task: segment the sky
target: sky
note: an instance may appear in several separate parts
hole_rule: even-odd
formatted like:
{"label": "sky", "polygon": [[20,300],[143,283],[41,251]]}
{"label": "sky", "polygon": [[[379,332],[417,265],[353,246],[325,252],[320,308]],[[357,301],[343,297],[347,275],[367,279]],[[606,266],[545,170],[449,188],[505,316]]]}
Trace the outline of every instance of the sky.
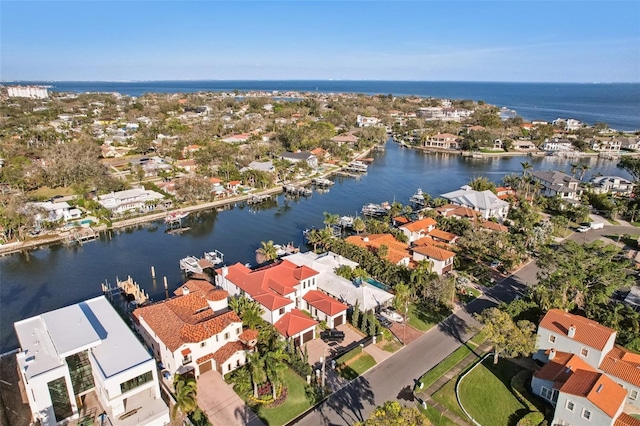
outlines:
{"label": "sky", "polygon": [[0,80],[69,81],[218,80],[285,80],[292,79],[555,82],[640,82],[640,1],[409,1],[241,1],[69,1],[2,1],[0,5]]}

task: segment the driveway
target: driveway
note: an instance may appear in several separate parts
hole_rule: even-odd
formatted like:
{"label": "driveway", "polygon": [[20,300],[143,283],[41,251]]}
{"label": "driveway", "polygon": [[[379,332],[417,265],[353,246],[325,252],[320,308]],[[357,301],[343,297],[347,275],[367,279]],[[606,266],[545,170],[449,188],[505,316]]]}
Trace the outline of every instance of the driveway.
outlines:
{"label": "driveway", "polygon": [[199,407],[205,412],[210,422],[215,425],[233,426],[238,425],[263,426],[265,425],[234,391],[232,387],[224,381],[222,377],[217,371],[211,370],[201,375],[197,381],[198,389],[197,399]]}
{"label": "driveway", "polygon": [[317,332],[317,338],[307,343],[306,343],[309,359],[308,358],[309,364],[313,366],[320,362],[320,357],[330,357],[342,348],[346,347],[354,342],[361,340],[365,336],[361,332],[357,330],[349,324],[344,323],[336,328],[345,333],[345,337],[343,341],[339,342],[325,342],[319,338],[319,334]]}

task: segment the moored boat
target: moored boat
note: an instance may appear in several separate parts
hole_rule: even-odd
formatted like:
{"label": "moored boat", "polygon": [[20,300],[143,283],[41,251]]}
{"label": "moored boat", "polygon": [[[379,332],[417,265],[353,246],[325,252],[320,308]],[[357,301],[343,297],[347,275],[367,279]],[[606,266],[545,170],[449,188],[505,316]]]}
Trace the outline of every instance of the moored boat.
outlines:
{"label": "moored boat", "polygon": [[190,213],[181,211],[175,211],[177,212],[172,212],[168,214],[165,218],[165,223],[172,223],[178,221],[179,221],[187,216]]}
{"label": "moored boat", "polygon": [[205,252],[204,255],[204,259],[211,263],[213,266],[217,265],[223,262],[224,256],[224,254],[217,250],[213,250],[215,251]]}
{"label": "moored boat", "polygon": [[192,256],[188,256],[180,260],[180,269],[186,272],[195,273],[202,273],[204,269],[200,266],[199,261],[196,257]]}
{"label": "moored boat", "polygon": [[414,195],[412,195],[410,199],[410,203],[411,203],[418,206],[424,206],[425,204],[425,199],[423,191],[419,187],[417,191]]}

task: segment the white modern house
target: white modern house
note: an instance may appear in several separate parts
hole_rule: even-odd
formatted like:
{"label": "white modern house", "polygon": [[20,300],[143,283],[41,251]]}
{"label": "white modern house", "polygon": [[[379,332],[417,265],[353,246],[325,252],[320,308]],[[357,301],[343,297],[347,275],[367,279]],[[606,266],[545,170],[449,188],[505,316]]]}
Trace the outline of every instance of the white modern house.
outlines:
{"label": "white modern house", "polygon": [[98,201],[102,206],[116,214],[120,214],[132,210],[149,211],[154,210],[155,204],[164,199],[164,195],[154,191],[141,188],[136,188],[112,193],[98,196]]}
{"label": "white modern house", "polygon": [[593,186],[593,191],[600,193],[611,193],[619,195],[631,195],[634,187],[634,183],[624,178],[617,176],[595,176],[590,181]]}
{"label": "white modern house", "polygon": [[359,264],[332,252],[327,252],[319,254],[310,251],[303,253],[297,253],[286,256],[283,259],[291,262],[299,266],[305,265],[313,270],[318,271],[317,284],[318,290],[329,295],[342,302],[351,306],[358,304],[362,311],[374,310],[380,307],[389,305],[392,301],[394,297],[392,294],[382,289],[370,284],[362,285],[357,285],[353,282],[336,274],[335,269],[341,266],[347,266],[353,269]]}
{"label": "white modern house", "polygon": [[459,190],[440,195],[453,204],[469,208],[478,212],[484,219],[495,218],[501,222],[507,218],[510,205],[508,202],[502,200],[492,192],[488,190],[482,191],[473,190],[470,186],[466,185]]}
{"label": "white modern house", "polygon": [[594,321],[553,308],[543,318],[538,328],[537,345],[538,349],[533,358],[543,362],[544,366],[533,374],[531,384],[532,392],[546,400],[556,408],[552,425],[589,425],[634,426],[640,424],[638,420],[629,416],[626,412],[637,412],[640,407],[638,396],[640,389],[640,355],[632,353],[621,347],[615,345],[616,331]]}
{"label": "white modern house", "polygon": [[302,151],[300,152],[283,152],[280,154],[280,158],[291,162],[292,163],[306,162],[311,168],[316,169],[318,166],[318,160],[317,156],[307,151]]}
{"label": "white modern house", "polygon": [[205,280],[191,279],[174,291],[175,297],[136,309],[133,313],[135,327],[161,364],[172,375],[176,373],[182,374],[193,370],[196,377],[210,370],[215,370],[224,375],[245,364],[248,349],[254,345],[258,332],[250,330],[243,331],[242,322],[236,313],[228,308],[228,293]]}
{"label": "white modern house", "polygon": [[60,220],[66,221],[80,219],[82,215],[82,211],[77,208],[72,208],[66,201],[56,202],[47,201],[47,202],[34,203],[35,206],[42,209],[46,213],[44,217],[37,217],[38,220],[49,222],[56,222]]}
{"label": "white modern house", "polygon": [[21,350],[16,355],[20,376],[24,386],[34,421],[39,421],[44,425],[58,425],[86,417],[83,404],[88,394],[94,394],[111,424],[115,426],[162,425],[169,423],[169,411],[160,394],[155,361],[127,326],[105,297],[102,296],[19,321],[14,324]]}
{"label": "white modern house", "polygon": [[556,171],[534,171],[529,173],[530,177],[535,181],[541,184],[543,188],[542,195],[548,197],[560,196],[561,199],[578,201],[582,193],[579,180],[562,172]]}

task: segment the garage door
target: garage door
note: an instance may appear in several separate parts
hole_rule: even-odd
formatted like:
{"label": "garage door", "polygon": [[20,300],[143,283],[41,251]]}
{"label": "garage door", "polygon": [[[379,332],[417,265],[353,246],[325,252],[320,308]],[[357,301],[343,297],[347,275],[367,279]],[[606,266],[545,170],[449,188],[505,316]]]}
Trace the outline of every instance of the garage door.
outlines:
{"label": "garage door", "polygon": [[199,369],[200,375],[211,370],[212,370],[212,361],[210,360],[204,363],[200,365],[199,364]]}
{"label": "garage door", "polygon": [[344,315],[340,315],[339,317],[334,318],[333,323],[334,321],[334,328],[344,323]]}
{"label": "garage door", "polygon": [[311,330],[303,334],[302,338],[303,342],[301,343],[305,343],[309,341],[313,340],[313,330]]}

